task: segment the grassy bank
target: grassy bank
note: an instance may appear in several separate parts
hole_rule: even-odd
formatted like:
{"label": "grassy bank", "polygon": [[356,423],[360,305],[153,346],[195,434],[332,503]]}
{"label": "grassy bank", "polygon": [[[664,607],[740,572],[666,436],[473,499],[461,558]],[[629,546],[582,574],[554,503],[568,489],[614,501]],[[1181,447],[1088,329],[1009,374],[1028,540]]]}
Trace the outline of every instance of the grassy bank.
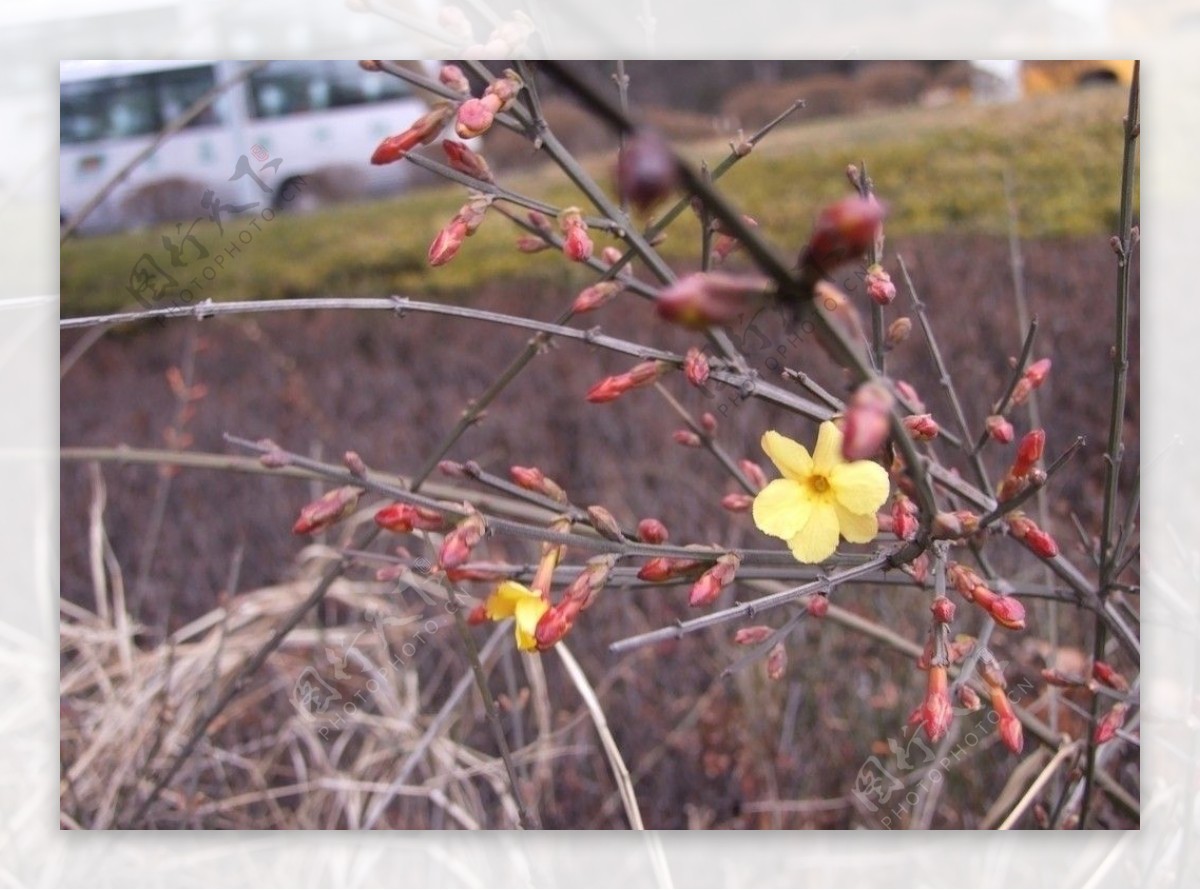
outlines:
{"label": "grassy bank", "polygon": [[[864,160],[891,212],[891,235],[939,232],[1003,232],[1008,224],[1001,175],[1010,170],[1017,188],[1022,234],[1027,236],[1108,235],[1116,218],[1123,90],[1106,89],[1064,94],[1010,106],[909,109],[804,123],[780,130],[728,175],[722,184],[781,247],[800,244],[815,208],[846,191],[845,164]],[[585,278],[549,252],[530,257],[513,250],[513,227],[497,217],[488,219],[451,265],[430,271],[424,258],[433,235],[463,201],[462,187],[433,188],[377,203],[343,205],[305,217],[276,217],[195,291],[196,298],[235,299],[331,294],[376,296],[388,293],[458,297],[487,282],[533,276],[573,286]],[[174,229],[71,240],[62,249],[61,293],[64,316],[110,311],[131,302],[127,289],[133,264],[148,251],[167,267],[161,237]],[[505,185],[562,206],[582,202],[557,171],[546,168],[504,178]],[[689,213],[671,231],[663,252],[682,268],[696,261],[696,224]],[[726,154],[726,144],[714,142],[691,147],[690,155],[714,163]],[[225,241],[213,233],[203,236],[212,254],[223,252]],[[598,158],[589,165],[602,182],[608,179],[608,161]],[[207,233],[212,224],[203,221],[196,231]]]}

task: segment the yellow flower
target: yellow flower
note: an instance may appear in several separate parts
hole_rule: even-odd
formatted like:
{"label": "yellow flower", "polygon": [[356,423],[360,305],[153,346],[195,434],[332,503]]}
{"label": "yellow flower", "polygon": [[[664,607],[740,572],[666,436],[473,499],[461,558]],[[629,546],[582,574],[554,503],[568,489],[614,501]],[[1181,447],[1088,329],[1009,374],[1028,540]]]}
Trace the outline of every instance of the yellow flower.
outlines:
{"label": "yellow flower", "polygon": [[795,559],[806,564],[826,560],[837,549],[839,534],[851,543],[867,543],[879,533],[876,512],[889,495],[887,472],[877,463],[865,460],[848,462],[842,456],[843,433],[830,421],[821,425],[813,455],[802,445],[773,431],[766,432],[760,441],[764,450],[784,477],[773,481],[760,491],[753,502],[753,517],[758,528],[766,534],[787,540]]}
{"label": "yellow flower", "polygon": [[538,623],[549,608],[549,604],[539,593],[513,581],[505,581],[499,585],[485,603],[485,613],[489,619],[497,621],[511,617],[515,619],[515,634],[518,648],[525,651],[533,651],[537,648],[535,634]]}

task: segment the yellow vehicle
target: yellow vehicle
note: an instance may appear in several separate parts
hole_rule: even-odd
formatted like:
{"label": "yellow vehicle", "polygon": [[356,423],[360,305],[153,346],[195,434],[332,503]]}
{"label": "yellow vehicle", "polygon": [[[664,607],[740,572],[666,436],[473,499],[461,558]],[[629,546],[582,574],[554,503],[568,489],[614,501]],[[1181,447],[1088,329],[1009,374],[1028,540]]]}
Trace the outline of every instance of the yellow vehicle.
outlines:
{"label": "yellow vehicle", "polygon": [[1133,60],[1041,60],[1022,62],[1020,70],[1020,80],[1023,94],[1029,96],[1059,91],[1081,86],[1108,84],[1128,85],[1131,81],[1134,64]]}

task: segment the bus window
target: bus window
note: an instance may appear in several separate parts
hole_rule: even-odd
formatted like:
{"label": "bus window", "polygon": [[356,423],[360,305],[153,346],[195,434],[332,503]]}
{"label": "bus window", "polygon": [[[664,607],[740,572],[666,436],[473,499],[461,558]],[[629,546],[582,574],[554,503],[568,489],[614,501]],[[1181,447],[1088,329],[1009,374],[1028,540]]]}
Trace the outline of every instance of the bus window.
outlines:
{"label": "bus window", "polygon": [[[154,76],[158,83],[160,108],[163,120],[168,122],[177,117],[215,86],[215,73],[212,66],[167,71]],[[207,126],[222,123],[214,105],[210,105],[199,115],[188,123],[187,127]]]}
{"label": "bus window", "polygon": [[276,118],[298,113],[331,109],[405,98],[411,94],[407,84],[398,78],[378,72],[364,71],[353,61],[292,62],[279,60],[250,76],[251,116],[258,118]]}

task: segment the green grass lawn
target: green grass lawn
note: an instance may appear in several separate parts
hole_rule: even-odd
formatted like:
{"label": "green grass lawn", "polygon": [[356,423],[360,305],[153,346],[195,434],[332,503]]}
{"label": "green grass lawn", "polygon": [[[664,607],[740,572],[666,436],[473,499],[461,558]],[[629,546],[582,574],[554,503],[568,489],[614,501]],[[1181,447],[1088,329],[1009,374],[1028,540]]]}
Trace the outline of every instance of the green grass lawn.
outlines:
{"label": "green grass lawn", "polygon": [[[1006,106],[909,109],[806,122],[800,111],[795,125],[778,130],[723,178],[721,185],[786,253],[797,252],[820,205],[848,193],[846,163],[864,161],[890,211],[888,231],[894,234],[943,231],[1006,232],[1008,224],[1002,177],[1006,170],[1013,174],[1023,236],[1107,235],[1115,228],[1125,93],[1120,88],[1077,91]],[[230,299],[403,294],[461,299],[482,282],[529,277],[560,278],[566,288],[585,282],[586,274],[550,251],[528,257],[514,250],[515,228],[493,213],[450,265],[431,270],[424,259],[431,239],[465,199],[463,187],[432,188],[372,204],[346,204],[307,216],[276,217],[193,294],[197,298]],[[163,229],[70,240],[61,250],[62,313],[69,316],[111,311],[131,303],[127,287],[133,265],[145,252],[160,255]],[[585,203],[556,169],[547,167],[500,178],[506,186],[560,206]],[[662,252],[682,270],[698,262],[698,227],[693,215],[686,212],[671,230]],[[724,142],[689,145],[687,154],[715,165],[729,150]],[[587,165],[603,184],[610,180],[610,162],[598,157]],[[364,146],[364,164],[373,146]]]}

